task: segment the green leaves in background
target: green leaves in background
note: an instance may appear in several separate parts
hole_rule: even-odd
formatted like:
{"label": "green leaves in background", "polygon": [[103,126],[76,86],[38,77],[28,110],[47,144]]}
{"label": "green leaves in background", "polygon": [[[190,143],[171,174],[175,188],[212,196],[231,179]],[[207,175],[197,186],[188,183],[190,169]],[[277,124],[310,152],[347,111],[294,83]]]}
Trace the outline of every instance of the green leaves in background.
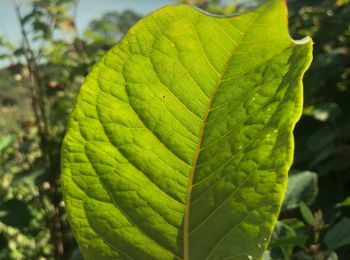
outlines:
{"label": "green leaves in background", "polygon": [[306,204],[302,202],[301,201],[299,205],[300,209],[300,212],[304,219],[309,225],[314,226],[316,222],[314,216],[312,212]]}
{"label": "green leaves in background", "polygon": [[164,8],[145,18],[130,30],[120,43],[106,54],[90,73],[82,87],[70,121],[62,150],[62,185],[70,222],[83,254],[88,259],[189,259],[260,258],[266,248],[285,193],[287,174],[293,158],[293,145],[292,130],[302,111],[302,77],[311,60],[312,41],[308,39],[298,43],[291,40],[288,33],[286,8],[281,0],[271,0],[257,9],[237,17],[221,18],[210,16],[186,6],[172,6]]}
{"label": "green leaves in background", "polygon": [[11,200],[5,202],[0,205],[0,221],[5,224],[8,225],[22,229],[26,227],[29,223],[31,218],[31,215],[25,203],[26,202],[15,200]]}
{"label": "green leaves in background", "polygon": [[3,136],[0,140],[0,154],[2,154],[3,150],[4,150],[10,146],[16,139],[17,138],[13,135],[7,135]]}
{"label": "green leaves in background", "polygon": [[6,135],[2,137],[1,136],[0,143],[0,178],[5,172],[5,168],[6,164],[5,164],[9,159],[10,156],[11,158],[11,154],[7,153],[9,152],[7,151],[16,140],[16,137],[13,135]]}
{"label": "green leaves in background", "polygon": [[329,249],[333,250],[337,249],[342,246],[350,244],[350,219],[346,217],[345,217],[326,233],[324,240],[325,243]]}
{"label": "green leaves in background", "polygon": [[284,222],[278,221],[273,232],[269,246],[270,249],[264,253],[263,258],[264,260],[273,259],[290,259],[293,252],[294,247],[298,245],[298,246],[302,246],[307,242],[308,237],[304,235],[298,235],[295,230],[295,228],[303,224],[297,220],[289,219]]}
{"label": "green leaves in background", "polygon": [[339,207],[337,208],[342,207],[349,207],[350,205],[350,197],[348,197],[343,201],[341,202],[336,204],[336,207]]}
{"label": "green leaves in background", "polygon": [[300,202],[304,202],[308,204],[312,203],[316,196],[318,191],[317,182],[317,174],[313,172],[307,171],[302,171],[300,172],[293,172],[289,174],[287,191],[284,200],[282,209],[285,210],[293,209],[298,207]]}

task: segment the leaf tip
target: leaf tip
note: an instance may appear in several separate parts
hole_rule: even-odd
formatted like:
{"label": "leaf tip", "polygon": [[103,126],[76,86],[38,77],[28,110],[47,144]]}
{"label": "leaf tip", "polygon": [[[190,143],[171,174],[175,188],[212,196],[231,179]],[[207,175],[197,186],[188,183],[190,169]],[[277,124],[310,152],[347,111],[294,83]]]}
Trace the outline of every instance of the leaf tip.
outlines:
{"label": "leaf tip", "polygon": [[298,40],[292,39],[292,40],[295,44],[300,45],[306,44],[310,42],[313,44],[314,43],[311,37],[309,36],[305,36],[307,37],[303,37],[303,38]]}

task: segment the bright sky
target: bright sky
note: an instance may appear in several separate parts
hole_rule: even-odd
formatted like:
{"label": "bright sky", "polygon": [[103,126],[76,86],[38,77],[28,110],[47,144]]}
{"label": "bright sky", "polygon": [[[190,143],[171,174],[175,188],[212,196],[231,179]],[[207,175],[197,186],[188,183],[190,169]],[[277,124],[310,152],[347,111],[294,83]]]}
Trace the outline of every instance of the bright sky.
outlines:
{"label": "bright sky", "polygon": [[[77,15],[77,24],[80,31],[84,30],[92,19],[98,18],[106,12],[113,11],[119,11],[127,9],[131,9],[143,15],[153,11],[154,10],[168,4],[172,4],[176,3],[176,0],[80,0]],[[17,41],[20,37],[19,26],[16,18],[14,9],[12,4],[12,0],[0,0],[0,35],[12,41]],[[17,0],[18,3],[25,2],[29,2],[26,0]],[[25,8],[22,9],[23,13],[25,13]]]}
{"label": "bright sky", "polygon": [[[114,11],[122,11],[127,9],[131,9],[140,14],[145,15],[163,6],[170,4],[175,4],[177,0],[79,0],[79,4],[77,14],[77,26],[80,33],[85,30],[91,20],[101,17],[104,13]],[[0,0],[0,36],[13,43],[18,43],[21,38],[20,30],[13,5],[11,0]],[[25,15],[28,10],[24,4],[21,9],[22,15]],[[0,68],[6,65],[5,60],[0,60]],[[28,3],[30,0],[17,0],[17,3]],[[3,51],[0,46],[0,55]]]}
{"label": "bright sky", "polygon": [[95,18],[99,18],[103,13],[108,12],[115,10],[123,10],[130,9],[136,12],[144,15],[149,13],[159,8],[168,4],[173,4],[177,2],[176,0],[80,0],[78,10],[77,18],[78,28],[82,29],[86,28],[90,20]]}

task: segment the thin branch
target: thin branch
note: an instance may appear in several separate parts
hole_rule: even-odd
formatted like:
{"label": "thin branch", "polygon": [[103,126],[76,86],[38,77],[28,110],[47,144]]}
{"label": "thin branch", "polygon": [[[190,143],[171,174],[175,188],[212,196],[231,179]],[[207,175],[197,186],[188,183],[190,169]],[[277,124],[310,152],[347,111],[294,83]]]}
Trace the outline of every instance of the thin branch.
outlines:
{"label": "thin branch", "polygon": [[[33,90],[32,92],[33,96],[33,101],[35,107],[34,111],[37,117],[37,123],[39,130],[42,150],[45,162],[45,168],[48,170],[50,167],[50,159],[48,155],[49,149],[48,144],[49,136],[50,138],[48,123],[48,119],[46,109],[46,97],[44,87],[41,80],[39,73],[38,65],[33,51],[31,47],[22,17],[20,12],[20,8],[16,1],[17,0],[12,0],[15,10],[17,18],[19,22],[22,35],[24,43],[24,54],[27,64],[28,69],[33,78],[34,84],[32,84]],[[40,116],[37,110],[38,107],[40,111]]]}
{"label": "thin branch", "polygon": [[33,109],[36,120],[37,128],[38,126],[42,153],[44,160],[46,173],[50,175],[50,184],[51,202],[54,208],[51,216],[46,219],[51,228],[50,229],[51,237],[55,246],[55,259],[63,259],[64,253],[64,246],[62,229],[60,208],[61,196],[58,190],[58,182],[56,174],[54,174],[54,169],[52,169],[50,161],[50,155],[49,144],[51,136],[49,126],[49,121],[47,116],[46,93],[45,86],[40,76],[38,62],[31,47],[20,10],[20,8],[16,1],[17,0],[12,0],[20,27],[23,39],[24,54],[32,83],[32,97]]}

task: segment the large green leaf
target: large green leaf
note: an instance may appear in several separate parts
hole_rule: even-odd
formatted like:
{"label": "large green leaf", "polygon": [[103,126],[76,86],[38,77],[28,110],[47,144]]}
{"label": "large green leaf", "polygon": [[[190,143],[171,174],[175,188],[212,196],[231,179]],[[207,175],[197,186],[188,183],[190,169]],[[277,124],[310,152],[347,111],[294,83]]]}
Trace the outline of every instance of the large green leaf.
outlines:
{"label": "large green leaf", "polygon": [[210,16],[187,6],[168,6],[146,17],[130,30],[125,37],[96,64],[82,87],[69,123],[62,151],[62,184],[70,222],[83,254],[88,259],[259,259],[267,245],[281,206],[286,187],[287,173],[293,159],[293,143],[292,130],[302,111],[302,76],[311,61],[311,39],[294,43],[289,36],[287,26],[287,10],[282,0],[270,0],[258,8],[242,15],[228,18]]}

